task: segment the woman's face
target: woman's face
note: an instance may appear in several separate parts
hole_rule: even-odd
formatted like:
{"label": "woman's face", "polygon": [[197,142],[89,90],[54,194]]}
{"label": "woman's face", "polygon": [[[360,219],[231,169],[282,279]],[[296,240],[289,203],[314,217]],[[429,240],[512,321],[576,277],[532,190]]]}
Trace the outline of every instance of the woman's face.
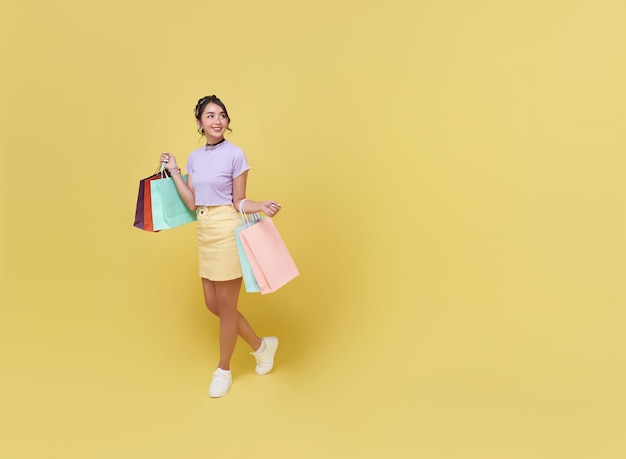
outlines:
{"label": "woman's face", "polygon": [[200,126],[204,128],[204,133],[207,138],[208,143],[214,143],[221,140],[224,136],[224,133],[230,123],[224,111],[219,105],[211,102],[205,107],[200,118]]}

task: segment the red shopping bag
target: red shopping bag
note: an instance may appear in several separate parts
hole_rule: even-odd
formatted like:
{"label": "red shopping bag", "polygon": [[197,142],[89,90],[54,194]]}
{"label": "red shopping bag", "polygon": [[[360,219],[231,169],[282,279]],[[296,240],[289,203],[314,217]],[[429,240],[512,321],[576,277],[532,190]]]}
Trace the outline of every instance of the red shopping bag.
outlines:
{"label": "red shopping bag", "polygon": [[238,234],[260,290],[261,294],[274,292],[300,274],[288,250],[276,228],[271,218],[265,218],[255,224],[244,229],[239,230]]}
{"label": "red shopping bag", "polygon": [[149,177],[140,180],[135,217],[134,226],[145,231],[158,232],[154,230],[152,216],[151,193],[150,182],[153,180],[162,178],[165,176],[170,176],[169,172],[165,170],[165,174],[163,175],[159,172],[154,174]]}

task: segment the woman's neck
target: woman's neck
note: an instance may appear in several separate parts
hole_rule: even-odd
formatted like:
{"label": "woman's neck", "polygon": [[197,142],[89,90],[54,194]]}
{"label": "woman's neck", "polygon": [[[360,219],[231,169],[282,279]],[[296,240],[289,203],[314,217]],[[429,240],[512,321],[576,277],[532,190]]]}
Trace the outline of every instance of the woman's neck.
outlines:
{"label": "woman's neck", "polygon": [[205,144],[205,148],[212,148],[222,143],[226,140],[223,136],[221,139],[214,143],[209,143],[215,141],[212,139],[208,139],[207,137],[207,143]]}

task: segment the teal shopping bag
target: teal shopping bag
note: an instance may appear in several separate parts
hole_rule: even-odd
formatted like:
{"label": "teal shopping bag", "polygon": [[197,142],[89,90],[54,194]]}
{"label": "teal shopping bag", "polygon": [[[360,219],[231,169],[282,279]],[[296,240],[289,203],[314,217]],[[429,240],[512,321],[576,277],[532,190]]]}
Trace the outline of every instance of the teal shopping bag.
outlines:
{"label": "teal shopping bag", "polygon": [[[153,225],[155,231],[170,229],[189,223],[196,221],[196,214],[185,205],[177,190],[173,178],[169,177],[165,177],[151,181],[150,185]],[[187,175],[183,175],[183,179],[187,182]]]}
{"label": "teal shopping bag", "polygon": [[260,220],[257,214],[252,214],[248,219],[248,215],[244,213],[243,208],[244,199],[240,203],[239,209],[242,219],[242,226],[238,227],[234,230],[239,259],[243,277],[245,289],[247,293],[258,293],[260,290],[257,282],[239,236],[239,231],[247,228],[259,222]]}
{"label": "teal shopping bag", "polygon": [[241,242],[239,235],[239,231],[249,227],[250,226],[242,226],[235,229],[235,235],[241,268],[243,276],[244,284],[246,292],[251,293],[258,293],[260,290],[251,267],[244,249]]}

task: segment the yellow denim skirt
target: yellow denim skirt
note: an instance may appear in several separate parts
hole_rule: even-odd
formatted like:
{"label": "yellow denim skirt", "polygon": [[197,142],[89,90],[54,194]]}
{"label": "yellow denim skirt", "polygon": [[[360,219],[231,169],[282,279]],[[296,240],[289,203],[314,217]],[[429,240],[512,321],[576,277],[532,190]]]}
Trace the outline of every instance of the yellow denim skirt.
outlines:
{"label": "yellow denim skirt", "polygon": [[220,206],[198,206],[196,210],[197,218],[198,249],[199,255],[199,269],[200,277],[215,281],[225,281],[242,277],[242,275],[234,232],[235,228],[243,224],[240,215],[231,204]]}

